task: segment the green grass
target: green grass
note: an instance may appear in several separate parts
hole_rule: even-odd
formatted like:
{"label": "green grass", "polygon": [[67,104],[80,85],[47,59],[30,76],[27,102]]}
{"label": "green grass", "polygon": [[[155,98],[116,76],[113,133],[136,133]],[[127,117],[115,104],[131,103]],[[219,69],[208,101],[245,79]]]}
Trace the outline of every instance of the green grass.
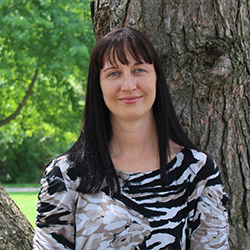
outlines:
{"label": "green grass", "polygon": [[9,194],[10,196],[14,201],[27,218],[33,227],[35,228],[36,214],[36,208],[38,197],[38,193],[36,192],[25,192],[15,193],[10,192]]}
{"label": "green grass", "polygon": [[9,187],[40,187],[40,184],[38,183],[33,184],[27,183],[17,183],[13,184],[5,183],[7,184],[2,183],[1,184],[4,188]]}

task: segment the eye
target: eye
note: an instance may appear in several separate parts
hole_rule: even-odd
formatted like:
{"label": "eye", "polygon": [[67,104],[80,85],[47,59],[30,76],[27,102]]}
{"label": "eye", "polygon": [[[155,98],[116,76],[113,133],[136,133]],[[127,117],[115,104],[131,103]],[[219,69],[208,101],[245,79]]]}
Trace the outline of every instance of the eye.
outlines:
{"label": "eye", "polygon": [[113,77],[120,75],[117,73],[119,72],[112,72],[108,74],[108,76]]}
{"label": "eye", "polygon": [[138,70],[137,68],[135,72],[137,73],[141,73],[145,72],[145,70],[141,68],[138,68]]}

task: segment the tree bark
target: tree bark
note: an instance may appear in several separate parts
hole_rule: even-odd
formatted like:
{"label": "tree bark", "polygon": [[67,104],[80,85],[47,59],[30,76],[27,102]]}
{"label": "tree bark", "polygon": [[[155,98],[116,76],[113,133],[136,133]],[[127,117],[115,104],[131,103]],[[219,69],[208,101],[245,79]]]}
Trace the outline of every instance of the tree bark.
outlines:
{"label": "tree bark", "polygon": [[0,183],[0,249],[5,250],[15,249],[22,250],[27,250],[32,249],[33,242],[33,238],[34,230],[30,223],[4,189]]}
{"label": "tree bark", "polygon": [[250,105],[250,26],[249,4],[247,0],[216,0],[206,1],[190,0],[184,1],[156,0],[152,1],[142,0],[96,0],[92,5],[92,18],[95,35],[97,40],[111,30],[125,26],[135,27],[148,36],[159,53],[163,64],[175,107],[181,122],[187,133],[200,148],[204,150],[215,159],[220,169],[224,183],[225,189],[230,198],[229,208],[230,236],[231,249],[249,249],[250,235]]}

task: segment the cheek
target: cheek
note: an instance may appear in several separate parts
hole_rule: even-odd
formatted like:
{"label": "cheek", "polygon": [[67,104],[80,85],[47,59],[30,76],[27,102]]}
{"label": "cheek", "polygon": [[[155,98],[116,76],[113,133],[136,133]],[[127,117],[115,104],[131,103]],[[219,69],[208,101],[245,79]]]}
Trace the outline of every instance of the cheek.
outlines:
{"label": "cheek", "polygon": [[102,86],[102,89],[101,87],[103,96],[105,98],[112,96],[112,91],[113,93],[112,88],[106,86]]}
{"label": "cheek", "polygon": [[156,82],[154,78],[150,79],[149,79],[146,84],[144,82],[143,86],[144,85],[145,92],[146,92],[155,97],[156,93]]}
{"label": "cheek", "polygon": [[115,86],[111,87],[111,85],[107,85],[103,84],[104,85],[101,85],[102,94],[104,102],[109,109],[110,104],[114,101],[115,101],[116,95],[116,91],[114,87]]}
{"label": "cheek", "polygon": [[149,88],[151,98],[152,104],[155,102],[156,96],[156,81],[153,85],[152,83],[150,90]]}

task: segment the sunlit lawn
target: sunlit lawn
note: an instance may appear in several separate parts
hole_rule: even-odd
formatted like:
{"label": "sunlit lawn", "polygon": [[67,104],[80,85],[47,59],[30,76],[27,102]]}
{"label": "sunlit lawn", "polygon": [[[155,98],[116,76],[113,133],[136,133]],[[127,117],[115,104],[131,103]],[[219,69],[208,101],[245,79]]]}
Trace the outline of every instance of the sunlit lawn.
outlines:
{"label": "sunlit lawn", "polygon": [[5,184],[1,183],[1,184],[4,188],[11,187],[40,187],[40,183],[19,183],[11,184],[13,183],[9,184],[11,183]]}
{"label": "sunlit lawn", "polygon": [[14,193],[10,192],[9,194],[10,196],[14,201],[27,218],[34,228],[35,228],[36,214],[36,208],[38,197],[38,193],[36,192],[16,192]]}

